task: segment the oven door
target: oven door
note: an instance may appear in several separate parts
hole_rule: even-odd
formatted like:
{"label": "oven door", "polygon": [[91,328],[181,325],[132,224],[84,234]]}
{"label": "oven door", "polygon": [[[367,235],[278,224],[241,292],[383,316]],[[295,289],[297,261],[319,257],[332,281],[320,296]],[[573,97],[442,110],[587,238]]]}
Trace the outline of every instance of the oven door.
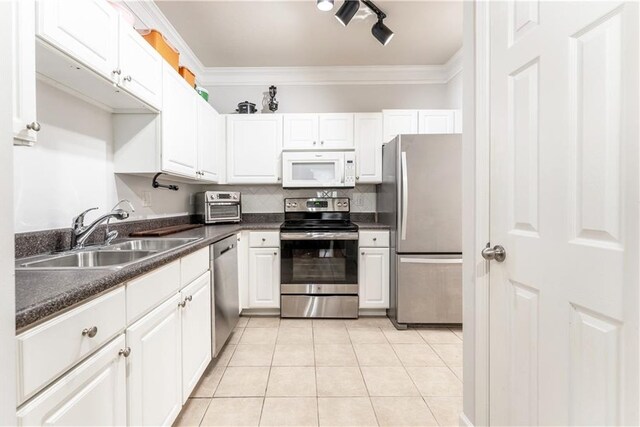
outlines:
{"label": "oven door", "polygon": [[282,232],[281,237],[281,294],[319,294],[330,295],[343,294],[358,295],[358,232],[350,232],[335,233],[329,232],[305,233],[290,233]]}
{"label": "oven door", "polygon": [[205,211],[205,223],[231,222],[239,222],[241,217],[241,208],[239,203],[215,202],[217,203],[207,203]]}
{"label": "oven door", "polygon": [[283,155],[283,187],[292,188],[311,188],[334,187],[341,187],[345,186],[344,152],[285,152]]}

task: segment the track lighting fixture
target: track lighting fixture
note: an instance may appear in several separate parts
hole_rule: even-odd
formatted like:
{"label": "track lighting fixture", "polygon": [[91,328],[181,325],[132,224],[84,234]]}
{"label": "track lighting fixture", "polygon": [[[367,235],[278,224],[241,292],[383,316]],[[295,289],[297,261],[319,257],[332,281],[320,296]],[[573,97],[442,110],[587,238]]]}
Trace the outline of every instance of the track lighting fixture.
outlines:
{"label": "track lighting fixture", "polygon": [[[362,3],[366,5],[369,9],[375,13],[377,17],[377,21],[373,26],[371,30],[373,36],[384,46],[390,42],[394,35],[394,34],[383,22],[387,15],[370,0],[362,0]],[[360,0],[345,0],[343,4],[335,15],[336,18],[342,25],[347,26],[359,9],[360,5]],[[323,0],[317,0],[318,7],[320,8],[320,5]]]}
{"label": "track lighting fixture", "polygon": [[345,0],[343,4],[336,14],[335,17],[342,25],[347,26],[353,17],[357,12],[359,10],[360,4],[359,0]]}
{"label": "track lighting fixture", "polygon": [[329,11],[333,9],[334,5],[334,0],[317,0],[317,8],[322,11]]}

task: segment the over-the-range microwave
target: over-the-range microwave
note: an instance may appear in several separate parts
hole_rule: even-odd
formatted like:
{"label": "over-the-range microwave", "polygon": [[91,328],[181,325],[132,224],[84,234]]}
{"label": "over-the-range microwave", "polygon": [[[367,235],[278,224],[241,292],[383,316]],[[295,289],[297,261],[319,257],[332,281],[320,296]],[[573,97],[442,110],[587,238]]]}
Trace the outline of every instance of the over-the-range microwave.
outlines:
{"label": "over-the-range microwave", "polygon": [[283,156],[283,188],[321,188],[354,187],[356,179],[355,156],[355,151],[284,151]]}

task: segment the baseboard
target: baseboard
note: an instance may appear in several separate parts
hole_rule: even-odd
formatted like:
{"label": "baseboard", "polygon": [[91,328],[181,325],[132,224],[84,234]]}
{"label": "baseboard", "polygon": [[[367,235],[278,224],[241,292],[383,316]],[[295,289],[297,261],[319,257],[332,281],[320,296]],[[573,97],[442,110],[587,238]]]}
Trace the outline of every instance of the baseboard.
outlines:
{"label": "baseboard", "polygon": [[386,309],[359,309],[359,316],[364,317],[379,317],[381,316],[386,317]]}
{"label": "baseboard", "polygon": [[253,309],[243,309],[241,312],[241,316],[280,316],[280,310],[277,308],[255,308]]}
{"label": "baseboard", "polygon": [[461,413],[459,417],[459,426],[464,427],[474,427],[473,424],[472,424],[464,413]]}

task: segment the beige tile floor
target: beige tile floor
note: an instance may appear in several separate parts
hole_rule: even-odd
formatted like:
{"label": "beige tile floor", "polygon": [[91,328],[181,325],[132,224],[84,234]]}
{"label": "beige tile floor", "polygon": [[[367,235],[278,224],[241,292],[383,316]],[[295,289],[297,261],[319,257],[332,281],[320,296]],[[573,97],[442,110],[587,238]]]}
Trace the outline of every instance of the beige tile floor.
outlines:
{"label": "beige tile floor", "polygon": [[219,356],[209,367],[176,421],[175,426],[431,426],[458,425],[458,416],[462,406],[462,330],[449,328],[396,330],[387,318],[361,318],[357,320],[294,320],[269,317],[242,317],[230,340]]}

